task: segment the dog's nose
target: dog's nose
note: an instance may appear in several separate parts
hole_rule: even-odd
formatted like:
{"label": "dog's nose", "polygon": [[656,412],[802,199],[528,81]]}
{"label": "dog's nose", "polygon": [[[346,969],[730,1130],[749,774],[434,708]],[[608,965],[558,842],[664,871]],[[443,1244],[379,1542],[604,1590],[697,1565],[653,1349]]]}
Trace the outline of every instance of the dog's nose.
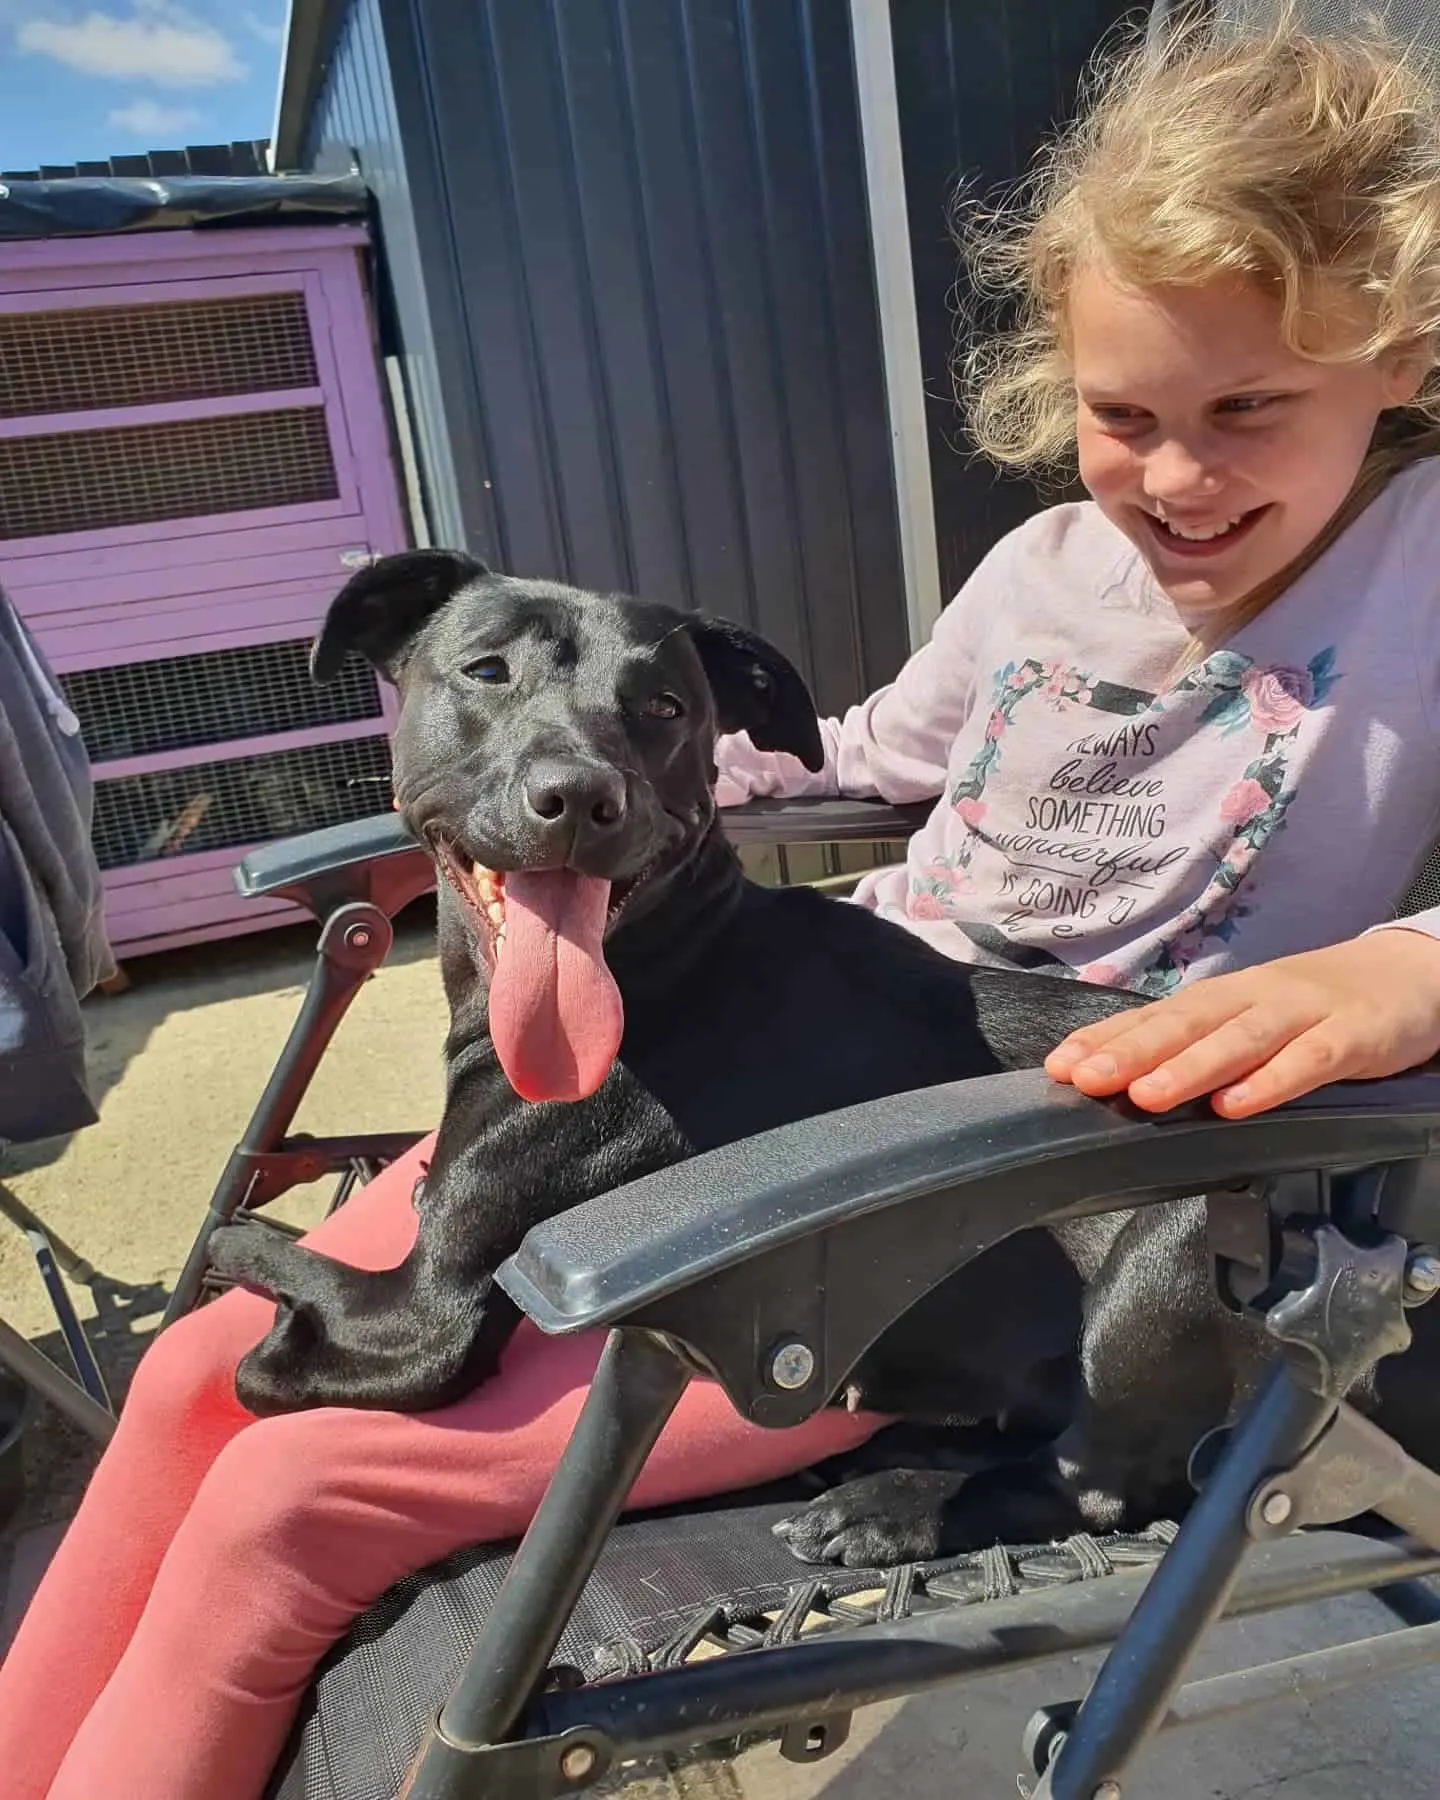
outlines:
{"label": "dog's nose", "polygon": [[552,831],[566,830],[575,835],[611,830],[624,820],[627,801],[625,778],[619,771],[604,765],[579,761],[548,759],[533,764],[524,781],[524,797],[530,813]]}

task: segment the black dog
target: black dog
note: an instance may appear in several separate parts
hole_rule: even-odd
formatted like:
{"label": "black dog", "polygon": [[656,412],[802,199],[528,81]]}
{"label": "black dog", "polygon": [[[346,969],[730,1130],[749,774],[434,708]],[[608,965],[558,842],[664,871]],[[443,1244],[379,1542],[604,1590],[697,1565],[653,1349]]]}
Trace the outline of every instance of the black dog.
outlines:
{"label": "black dog", "polygon": [[[314,655],[321,680],[357,651],[397,683],[404,702],[395,740],[396,793],[407,822],[434,854],[440,873],[441,961],[451,1012],[446,1109],[421,1199],[417,1247],[395,1271],[354,1271],[253,1223],[215,1234],[214,1267],[277,1298],[275,1326],[239,1366],[238,1395],[258,1414],[326,1404],[417,1410],[444,1404],[488,1377],[517,1318],[490,1275],[539,1219],[690,1154],[869,1098],[1036,1063],[1074,1026],[1133,1003],[1129,996],[1046,977],[964,967],[868,912],[800,889],[767,890],[746,881],[718,823],[712,793],[715,733],[737,729],[816,768],[822,753],[813,706],[801,678],[776,650],[739,627],[650,604],[496,576],[457,554],[419,552],[386,559],[353,578],[334,603]],[[1082,1287],[1071,1261],[1045,1233],[1005,1244],[883,1344],[856,1379],[865,1403],[892,1408],[922,1369],[927,1388],[971,1419],[1053,1417],[1054,1374],[1073,1362]]]}
{"label": "black dog", "polygon": [[[353,1271],[252,1223],[215,1234],[214,1266],[277,1297],[275,1326],[239,1366],[238,1395],[258,1414],[326,1404],[421,1410],[448,1402],[489,1377],[517,1316],[490,1277],[539,1219],[691,1154],[866,1099],[1036,1063],[1074,1027],[1137,1002],[1134,997],[1045,976],[961,966],[866,911],[801,890],[766,890],[747,882],[718,825],[712,794],[715,732],[745,728],[757,744],[820,764],[817,719],[801,678],[775,650],[739,627],[653,605],[493,575],[462,556],[428,551],[388,558],[354,578],[335,601],[315,653],[322,680],[358,651],[397,683],[404,701],[395,745],[397,799],[440,870],[442,967],[452,1014],[446,1109],[422,1195],[417,1246],[395,1271]],[[823,1496],[783,1528],[797,1556],[875,1564],[1092,1526],[1132,1525],[1183,1504],[1185,1461],[1200,1432],[1221,1420],[1254,1361],[1253,1337],[1213,1298],[1199,1204],[1011,1238],[950,1279],[890,1332],[849,1382],[855,1400],[881,1411],[1018,1423],[1047,1442],[1029,1461],[1004,1460],[978,1474],[946,1467],[946,1438],[885,1433],[850,1466],[873,1470]],[[1412,1384],[1393,1403],[1428,1421],[1427,1393]]]}

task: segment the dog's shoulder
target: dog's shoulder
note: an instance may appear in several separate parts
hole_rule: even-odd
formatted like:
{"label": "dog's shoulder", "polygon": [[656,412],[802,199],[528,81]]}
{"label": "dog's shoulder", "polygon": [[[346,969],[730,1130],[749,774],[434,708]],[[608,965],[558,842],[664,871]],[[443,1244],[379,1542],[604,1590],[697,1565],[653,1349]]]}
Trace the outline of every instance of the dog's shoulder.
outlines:
{"label": "dog's shoulder", "polygon": [[945,955],[901,925],[861,907],[805,888],[757,890],[750,906],[749,944],[768,943],[784,966],[780,991],[796,984],[813,996],[832,995],[847,1014],[864,1017],[872,1031],[888,1043],[935,1041],[947,1070],[959,1062],[950,1078],[1039,1064],[1057,1043],[1084,1024],[1145,1002],[1134,994],[1084,983],[1059,973],[989,966]]}
{"label": "dog's shoulder", "polygon": [[746,943],[763,942],[788,955],[801,950],[817,960],[843,960],[848,979],[858,985],[882,985],[891,979],[924,974],[944,984],[951,981],[963,986],[968,978],[965,968],[912,933],[858,904],[803,886],[764,888],[748,883],[741,916]]}

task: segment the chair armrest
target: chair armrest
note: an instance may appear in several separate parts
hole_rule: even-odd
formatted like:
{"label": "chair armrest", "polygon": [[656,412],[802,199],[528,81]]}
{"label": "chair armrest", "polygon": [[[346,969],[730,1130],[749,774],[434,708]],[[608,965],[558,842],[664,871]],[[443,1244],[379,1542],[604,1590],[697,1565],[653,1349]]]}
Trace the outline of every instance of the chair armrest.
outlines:
{"label": "chair armrest", "polygon": [[756,1382],[755,1349],[797,1332],[818,1354],[817,1380],[832,1394],[866,1348],[920,1296],[999,1239],[1038,1224],[1201,1193],[1280,1173],[1419,1159],[1440,1145],[1440,1072],[1427,1070],[1383,1082],[1337,1086],[1253,1120],[1225,1122],[1202,1104],[1158,1120],[1119,1102],[1092,1101],[1032,1069],[899,1095],[781,1128],[689,1160],[571,1209],[534,1228],[497,1277],[514,1302],[547,1333],[567,1333],[623,1321],[672,1331],[714,1368],[741,1409],[760,1422],[783,1425],[813,1410]]}
{"label": "chair armrest", "polygon": [[[237,890],[247,898],[272,896],[292,900],[319,918],[343,903],[369,899],[391,915],[434,886],[433,866],[395,811],[282,839],[250,851],[233,874]],[[780,843],[904,840],[919,826],[931,809],[927,806],[895,808],[878,801],[805,800],[759,800],[720,814],[727,836],[738,846]]]}
{"label": "chair armrest", "polygon": [[235,887],[245,898],[272,896],[292,900],[320,919],[342,904],[363,900],[373,902],[392,917],[413,899],[434,887],[434,865],[394,810],[284,839],[253,849],[234,870]]}
{"label": "chair armrest", "polygon": [[772,844],[791,845],[818,843],[906,841],[925,821],[933,809],[933,801],[896,807],[879,800],[822,798],[752,800],[739,807],[722,809],[719,816],[727,836],[737,848]]}

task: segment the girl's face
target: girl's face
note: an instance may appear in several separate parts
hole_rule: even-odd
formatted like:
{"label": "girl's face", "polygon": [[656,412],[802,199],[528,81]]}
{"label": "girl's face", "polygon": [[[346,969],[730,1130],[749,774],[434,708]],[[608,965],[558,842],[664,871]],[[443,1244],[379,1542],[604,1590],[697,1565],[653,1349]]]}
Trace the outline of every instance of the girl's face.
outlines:
{"label": "girl's face", "polygon": [[1321,363],[1301,357],[1284,345],[1278,302],[1253,285],[1230,279],[1194,288],[1132,289],[1094,270],[1079,274],[1071,289],[1069,310],[1081,479],[1101,509],[1133,542],[1183,617],[1195,622],[1233,605],[1304,551],[1339,508],[1355,480],[1382,410],[1413,400],[1424,374],[1418,361],[1396,357],[1366,362]]}

